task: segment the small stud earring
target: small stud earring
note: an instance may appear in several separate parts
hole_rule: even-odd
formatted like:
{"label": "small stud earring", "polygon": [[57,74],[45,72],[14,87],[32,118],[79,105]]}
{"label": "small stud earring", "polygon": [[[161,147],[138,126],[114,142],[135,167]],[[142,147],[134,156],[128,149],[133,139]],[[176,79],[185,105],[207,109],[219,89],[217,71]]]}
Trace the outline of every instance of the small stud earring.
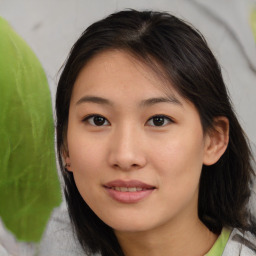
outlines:
{"label": "small stud earring", "polygon": [[66,163],[65,166],[65,168],[70,167],[72,165],[70,163]]}

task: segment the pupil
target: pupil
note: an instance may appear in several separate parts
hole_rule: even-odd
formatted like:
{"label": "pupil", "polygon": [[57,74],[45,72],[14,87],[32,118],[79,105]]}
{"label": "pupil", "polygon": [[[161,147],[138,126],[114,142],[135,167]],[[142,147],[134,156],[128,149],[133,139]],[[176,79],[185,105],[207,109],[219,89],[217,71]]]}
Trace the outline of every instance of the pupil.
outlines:
{"label": "pupil", "polygon": [[95,125],[100,126],[104,124],[105,120],[104,118],[99,116],[95,116],[94,119],[94,121]]}
{"label": "pupil", "polygon": [[154,117],[153,120],[154,125],[157,126],[162,126],[164,123],[164,118],[162,117]]}

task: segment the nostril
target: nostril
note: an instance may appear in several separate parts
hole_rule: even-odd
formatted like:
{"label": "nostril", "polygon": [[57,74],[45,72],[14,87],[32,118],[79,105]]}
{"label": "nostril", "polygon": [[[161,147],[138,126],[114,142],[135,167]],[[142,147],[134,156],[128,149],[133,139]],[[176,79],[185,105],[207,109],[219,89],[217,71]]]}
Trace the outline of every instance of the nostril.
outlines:
{"label": "nostril", "polygon": [[113,165],[112,165],[114,169],[127,170],[137,169],[140,168],[140,165],[136,164],[137,163],[131,164],[126,164],[128,165],[123,164],[119,164],[117,163]]}
{"label": "nostril", "polygon": [[111,150],[108,157],[108,162],[112,168],[116,169],[117,170],[124,170],[124,171],[128,170],[139,169],[144,167],[146,163],[146,159],[143,151],[139,152],[128,152],[123,149],[122,150],[120,149],[121,150],[114,149],[116,150]]}

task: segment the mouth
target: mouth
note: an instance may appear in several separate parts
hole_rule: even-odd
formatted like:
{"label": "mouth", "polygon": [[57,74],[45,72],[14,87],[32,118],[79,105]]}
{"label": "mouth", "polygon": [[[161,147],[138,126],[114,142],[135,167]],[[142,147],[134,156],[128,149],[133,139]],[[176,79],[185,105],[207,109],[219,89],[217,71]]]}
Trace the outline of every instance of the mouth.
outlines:
{"label": "mouth", "polygon": [[112,189],[117,191],[126,192],[133,192],[144,191],[150,189],[150,188],[133,187],[108,187],[106,188]]}
{"label": "mouth", "polygon": [[105,184],[103,186],[107,192],[110,197],[116,201],[123,203],[136,203],[148,197],[156,188],[155,186],[144,183],[140,181],[134,180],[126,181],[120,180],[116,180]]}

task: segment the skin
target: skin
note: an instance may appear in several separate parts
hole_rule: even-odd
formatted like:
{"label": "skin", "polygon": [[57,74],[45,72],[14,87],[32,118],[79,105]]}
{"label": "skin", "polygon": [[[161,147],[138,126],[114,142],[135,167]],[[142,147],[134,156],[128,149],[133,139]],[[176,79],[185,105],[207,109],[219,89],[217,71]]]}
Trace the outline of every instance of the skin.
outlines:
{"label": "skin", "polygon": [[[101,53],[91,59],[81,71],[74,85],[70,105],[67,135],[67,149],[64,155],[65,161],[70,164],[69,171],[73,172],[77,188],[86,202],[91,208],[105,223],[113,228],[125,255],[204,255],[212,247],[218,236],[209,231],[198,218],[197,211],[198,192],[200,175],[203,163],[209,165],[215,163],[225,151],[228,141],[228,121],[223,117],[215,118],[216,130],[204,134],[198,112],[194,105],[181,97],[169,83],[168,90],[161,80],[156,77],[151,70],[126,52],[113,50]],[[138,180],[156,187],[150,195],[135,203],[124,203],[114,200],[106,191],[104,184],[117,179],[126,181],[133,180]],[[103,117],[103,125],[97,126],[93,117],[85,118],[94,113]],[[162,126],[156,126],[155,119],[151,118],[156,115],[165,115]],[[148,100],[154,98],[159,100]]]}

